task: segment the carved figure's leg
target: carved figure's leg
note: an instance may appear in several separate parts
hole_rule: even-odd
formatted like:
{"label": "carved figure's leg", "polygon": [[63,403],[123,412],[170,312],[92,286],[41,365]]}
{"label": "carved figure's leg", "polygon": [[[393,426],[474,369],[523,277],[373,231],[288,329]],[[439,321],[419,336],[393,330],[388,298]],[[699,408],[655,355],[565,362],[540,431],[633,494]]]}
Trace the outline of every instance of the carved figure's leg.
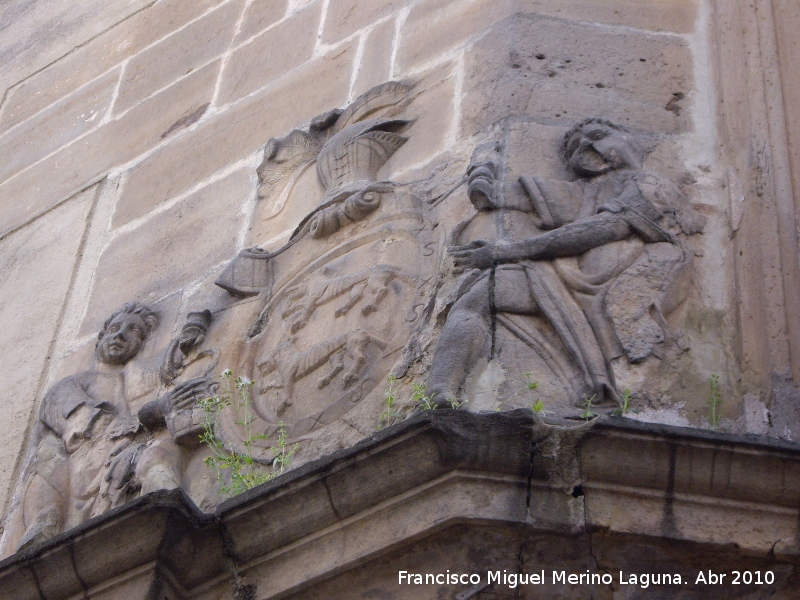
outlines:
{"label": "carved figure's leg", "polygon": [[366,351],[368,345],[373,338],[364,332],[357,332],[350,337],[346,345],[346,350],[348,354],[353,360],[353,364],[343,376],[343,387],[346,389],[358,380],[360,372],[367,360]]}
{"label": "carved figure's leg", "polygon": [[142,451],[142,455],[137,464],[136,475],[141,485],[141,495],[161,489],[174,489],[180,487],[180,474],[182,469],[183,453],[180,447],[170,438],[156,441]]}
{"label": "carved figure's leg", "polygon": [[345,316],[362,298],[366,286],[366,282],[360,282],[352,287],[350,293],[348,300],[345,304],[336,309],[335,313],[335,317]]}
{"label": "carved figure's leg", "polygon": [[334,377],[344,369],[344,351],[339,351],[330,356],[329,363],[331,367],[331,371],[319,381],[318,388],[321,389],[330,384]]}
{"label": "carved figure's leg", "polygon": [[450,399],[457,398],[459,390],[463,384],[469,371],[489,343],[491,323],[489,277],[488,273],[484,273],[455,303],[449,314],[435,351],[429,379],[427,394],[431,397],[431,403],[448,408]]}
{"label": "carved figure's leg", "polygon": [[368,293],[367,297],[367,301],[362,308],[362,315],[366,316],[378,310],[378,306],[387,295],[389,290],[388,286],[393,278],[393,273],[385,273],[380,275],[376,281],[371,279],[368,283],[367,289]]}
{"label": "carved figure's leg", "polygon": [[278,417],[282,416],[287,408],[292,405],[292,399],[294,387],[297,376],[297,371],[296,368],[291,370],[291,372],[284,374],[280,368],[279,370],[284,386],[280,393],[280,401],[276,409],[276,413]]}
{"label": "carved figure's leg", "polygon": [[36,452],[36,465],[26,481],[21,506],[24,531],[18,543],[17,550],[22,550],[52,537],[61,531],[64,525],[69,482],[68,456],[60,439],[48,432],[39,443]]}

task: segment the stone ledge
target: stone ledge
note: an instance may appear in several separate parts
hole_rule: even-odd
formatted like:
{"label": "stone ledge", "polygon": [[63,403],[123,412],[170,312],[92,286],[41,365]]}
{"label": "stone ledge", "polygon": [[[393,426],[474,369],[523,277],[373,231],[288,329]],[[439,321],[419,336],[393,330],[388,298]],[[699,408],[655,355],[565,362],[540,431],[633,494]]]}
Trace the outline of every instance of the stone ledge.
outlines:
{"label": "stone ledge", "polygon": [[[739,548],[738,555],[780,562],[784,570],[800,562],[796,548],[800,478],[800,446],[613,418],[579,430],[563,421],[538,422],[527,409],[501,413],[478,414],[446,410],[419,414],[403,423],[373,435],[353,447],[301,467],[269,483],[224,502],[214,514],[202,514],[181,491],[162,491],[143,497],[0,563],[0,586],[11,598],[66,598],[82,592],[113,599],[127,585],[124,597],[151,598],[153,591],[171,589],[169,598],[205,597],[231,585],[235,575],[257,585],[259,598],[278,598],[313,592],[316,587],[431,539],[488,526],[520,536],[554,536],[568,544],[599,531],[605,545],[613,538],[628,544],[692,545],[695,553],[711,556],[721,548]],[[754,489],[724,475],[723,462],[731,473],[756,458],[760,480],[782,481],[782,485],[754,497]],[[775,549],[763,546],[769,534]]]}

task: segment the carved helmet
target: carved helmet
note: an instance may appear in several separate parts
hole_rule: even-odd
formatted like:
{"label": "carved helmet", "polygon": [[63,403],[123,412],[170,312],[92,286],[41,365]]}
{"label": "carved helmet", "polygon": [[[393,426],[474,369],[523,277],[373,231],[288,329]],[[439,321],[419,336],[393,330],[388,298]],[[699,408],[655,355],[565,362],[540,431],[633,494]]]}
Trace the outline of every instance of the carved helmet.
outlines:
{"label": "carved helmet", "polygon": [[370,119],[346,126],[325,143],[318,156],[316,167],[319,181],[325,191],[323,203],[354,193],[377,181],[377,172],[408,139],[398,133],[408,126],[411,121],[403,119]]}

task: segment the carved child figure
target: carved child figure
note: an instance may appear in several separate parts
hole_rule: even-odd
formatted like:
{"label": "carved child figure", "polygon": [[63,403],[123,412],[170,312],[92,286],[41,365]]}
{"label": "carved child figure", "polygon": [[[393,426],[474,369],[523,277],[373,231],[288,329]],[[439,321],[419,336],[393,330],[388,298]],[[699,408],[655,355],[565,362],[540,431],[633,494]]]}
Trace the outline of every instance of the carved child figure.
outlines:
{"label": "carved child figure", "polygon": [[159,434],[166,416],[181,411],[206,395],[208,385],[205,378],[195,378],[170,388],[155,400],[147,401],[173,382],[184,369],[187,355],[196,356],[195,348],[201,344],[211,318],[209,311],[192,313],[179,338],[172,342],[162,368],[137,362],[146,341],[158,325],[159,319],[155,309],[134,301],[123,306],[106,321],[98,337],[95,354],[97,367],[60,380],[45,395],[32,441],[33,453],[23,475],[20,498],[3,539],[4,548],[24,549],[142,494],[161,489],[170,489],[180,486],[185,453],[172,436]]}
{"label": "carved child figure", "polygon": [[[603,119],[591,118],[578,124],[565,135],[561,153],[567,164],[581,179],[569,182],[522,176],[519,181],[531,201],[528,207],[509,209],[498,204],[493,163],[472,164],[469,171],[469,196],[479,214],[461,231],[460,244],[451,248],[456,273],[464,273],[434,355],[428,390],[436,404],[448,406],[448,399],[456,397],[476,359],[488,353],[493,315],[500,320],[505,315],[542,315],[556,333],[565,354],[582,380],[574,386],[576,401],[593,395],[596,402],[619,400],[610,361],[624,355],[631,362],[643,361],[669,333],[664,318],[684,299],[691,277],[691,258],[682,238],[700,231],[703,219],[694,213],[677,187],[660,175],[642,169],[645,152],[627,129]],[[634,306],[608,299],[626,286],[646,305]],[[490,232],[497,241],[485,241],[479,225],[489,215]],[[539,352],[552,352],[552,346],[533,339],[527,344]],[[476,240],[464,244],[468,232]]]}

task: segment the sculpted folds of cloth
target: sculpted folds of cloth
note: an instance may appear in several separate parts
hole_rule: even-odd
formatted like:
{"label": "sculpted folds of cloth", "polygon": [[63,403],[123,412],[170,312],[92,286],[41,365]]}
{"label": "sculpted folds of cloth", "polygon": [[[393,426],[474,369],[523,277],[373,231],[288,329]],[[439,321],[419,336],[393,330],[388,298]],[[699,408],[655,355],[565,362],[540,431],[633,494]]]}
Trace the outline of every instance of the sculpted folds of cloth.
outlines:
{"label": "sculpted folds of cloth", "polygon": [[179,414],[209,393],[209,384],[205,376],[193,378],[178,385],[172,385],[195,356],[212,316],[207,311],[191,314],[179,337],[170,345],[162,364],[140,361],[141,350],[159,324],[158,312],[146,305],[134,302],[123,306],[106,321],[98,337],[95,353],[96,367],[65,378],[53,385],[43,398],[20,488],[3,539],[3,548],[23,549],[47,539],[144,493],[181,486],[183,432],[165,432],[169,416]]}
{"label": "sculpted folds of cloth", "polygon": [[[670,334],[665,318],[684,298],[691,280],[691,256],[682,239],[701,230],[702,221],[676,186],[660,175],[643,169],[645,154],[635,137],[619,125],[593,117],[578,124],[563,137],[562,158],[579,177],[576,181],[549,181],[537,176],[520,176],[520,183],[529,199],[529,207],[503,207],[497,189],[494,162],[473,162],[469,170],[469,196],[479,213],[461,228],[452,253],[456,273],[464,273],[434,356],[428,391],[437,405],[448,406],[449,399],[458,397],[468,374],[480,358],[490,354],[492,321],[509,331],[539,356],[549,382],[557,382],[577,406],[589,398],[598,403],[620,400],[611,363],[623,355],[632,363],[645,360]],[[536,316],[541,326],[531,327],[522,316]]]}

